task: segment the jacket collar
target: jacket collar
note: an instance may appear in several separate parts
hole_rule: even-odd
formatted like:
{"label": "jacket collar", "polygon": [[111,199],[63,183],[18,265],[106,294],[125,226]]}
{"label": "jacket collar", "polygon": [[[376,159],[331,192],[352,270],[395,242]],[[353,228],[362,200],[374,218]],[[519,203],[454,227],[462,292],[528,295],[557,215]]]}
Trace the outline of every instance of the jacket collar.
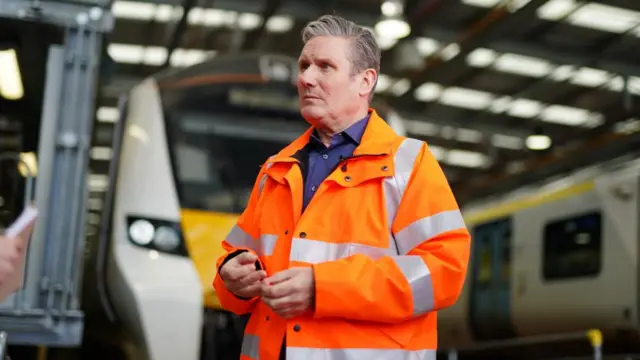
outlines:
{"label": "jacket collar", "polygon": [[[374,108],[369,108],[370,117],[363,135],[360,144],[354,151],[354,156],[365,155],[385,155],[390,154],[394,140],[396,140],[398,136],[395,132],[377,113]],[[295,140],[266,162],[296,162],[297,160],[293,158],[293,155],[307,144],[313,131],[313,127],[311,127]]]}

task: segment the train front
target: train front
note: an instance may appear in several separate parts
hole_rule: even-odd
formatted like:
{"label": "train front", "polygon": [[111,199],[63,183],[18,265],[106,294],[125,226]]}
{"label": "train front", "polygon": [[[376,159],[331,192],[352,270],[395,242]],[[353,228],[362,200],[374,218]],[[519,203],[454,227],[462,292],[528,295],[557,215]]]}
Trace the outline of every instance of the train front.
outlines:
{"label": "train front", "polygon": [[221,243],[246,205],[261,164],[309,127],[299,115],[295,84],[297,64],[295,59],[276,56],[244,55],[217,59],[174,73],[157,76],[134,88],[128,98],[123,124],[122,142],[114,191],[112,251],[108,268],[109,293],[116,312],[143,345],[147,357],[152,360],[177,359],[214,359],[239,358],[242,319],[223,311],[212,286],[216,270],[216,259],[223,254]]}

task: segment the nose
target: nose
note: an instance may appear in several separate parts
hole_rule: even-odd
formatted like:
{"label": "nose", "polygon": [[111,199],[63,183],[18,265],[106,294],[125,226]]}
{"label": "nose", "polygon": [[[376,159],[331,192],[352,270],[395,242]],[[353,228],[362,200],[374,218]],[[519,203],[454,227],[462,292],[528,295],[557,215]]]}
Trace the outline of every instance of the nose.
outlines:
{"label": "nose", "polygon": [[309,68],[302,70],[300,70],[298,77],[298,81],[301,86],[306,87],[311,87],[315,85],[316,83],[316,78],[315,73],[310,66]]}

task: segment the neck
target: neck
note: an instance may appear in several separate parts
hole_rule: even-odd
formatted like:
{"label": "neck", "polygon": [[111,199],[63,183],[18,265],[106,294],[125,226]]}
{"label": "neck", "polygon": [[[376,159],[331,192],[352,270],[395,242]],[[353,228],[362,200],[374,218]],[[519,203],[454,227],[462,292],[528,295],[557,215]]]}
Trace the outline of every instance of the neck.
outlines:
{"label": "neck", "polygon": [[368,108],[356,112],[348,116],[344,120],[340,119],[332,122],[318,122],[322,124],[328,124],[321,127],[316,127],[319,136],[321,141],[324,145],[328,147],[330,145],[332,137],[348,128],[356,122],[362,119],[366,116],[368,112]]}

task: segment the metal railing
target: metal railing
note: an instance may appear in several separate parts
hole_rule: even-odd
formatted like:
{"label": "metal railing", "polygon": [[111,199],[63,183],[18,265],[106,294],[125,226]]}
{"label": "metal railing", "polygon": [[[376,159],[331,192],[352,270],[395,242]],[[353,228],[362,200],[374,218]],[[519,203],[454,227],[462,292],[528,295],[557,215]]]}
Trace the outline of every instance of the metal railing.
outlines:
{"label": "metal railing", "polygon": [[547,345],[555,343],[584,340],[588,342],[592,349],[592,353],[589,359],[598,360],[603,360],[602,346],[603,344],[603,335],[601,331],[597,329],[590,329],[586,331],[560,334],[543,335],[485,342],[478,344],[471,345],[471,346],[445,350],[448,360],[458,360],[458,355],[462,352],[477,352],[515,348],[534,345]]}

